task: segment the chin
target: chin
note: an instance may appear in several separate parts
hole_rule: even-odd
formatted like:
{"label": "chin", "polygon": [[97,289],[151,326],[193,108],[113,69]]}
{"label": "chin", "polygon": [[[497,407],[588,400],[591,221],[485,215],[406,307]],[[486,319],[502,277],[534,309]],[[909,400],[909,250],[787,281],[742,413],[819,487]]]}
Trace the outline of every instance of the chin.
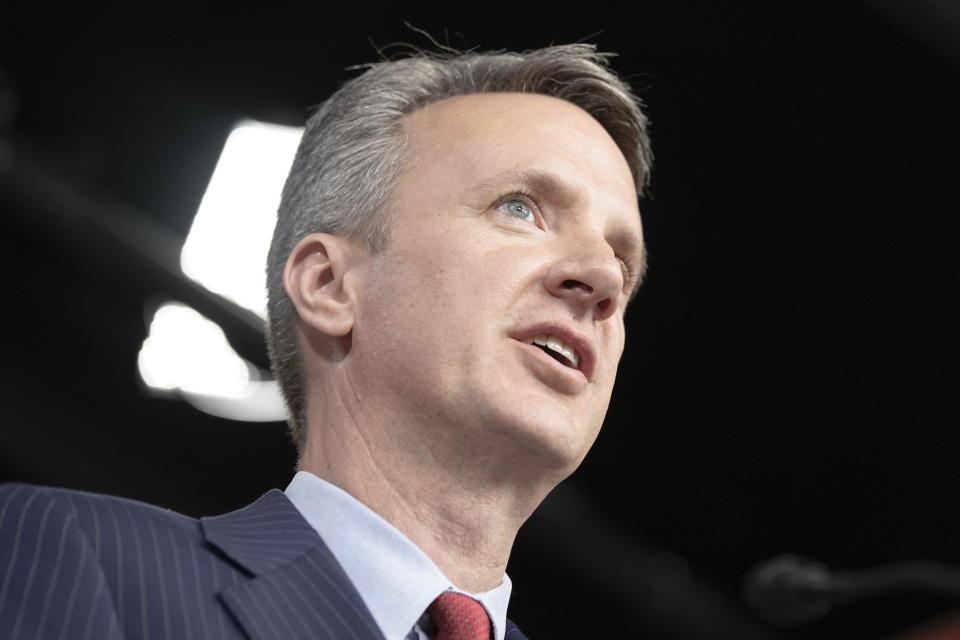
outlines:
{"label": "chin", "polygon": [[559,407],[528,405],[528,409],[518,415],[515,411],[508,417],[504,416],[492,424],[497,424],[495,431],[510,443],[517,457],[521,458],[523,465],[531,470],[539,469],[565,478],[577,468],[596,439],[599,429],[578,419],[572,418],[567,410],[558,410]]}

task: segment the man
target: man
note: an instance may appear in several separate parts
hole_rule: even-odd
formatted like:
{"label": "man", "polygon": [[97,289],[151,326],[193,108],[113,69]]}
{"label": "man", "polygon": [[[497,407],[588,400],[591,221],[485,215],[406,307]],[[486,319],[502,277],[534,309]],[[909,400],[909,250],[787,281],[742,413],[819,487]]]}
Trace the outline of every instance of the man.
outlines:
{"label": "man", "polygon": [[268,263],[270,353],[288,405],[293,438],[300,452],[299,470],[284,494],[274,490],[241,511],[197,521],[137,503],[75,492],[18,486],[5,487],[0,517],[0,637],[136,638],[524,638],[505,616],[511,585],[504,571],[517,530],[551,489],[581,463],[603,422],[624,342],[624,310],[643,275],[645,261],[637,195],[646,182],[651,160],[643,117],[632,94],[589,45],[572,45],[516,54],[425,56],[379,63],[340,89],[311,117],[284,192]]}

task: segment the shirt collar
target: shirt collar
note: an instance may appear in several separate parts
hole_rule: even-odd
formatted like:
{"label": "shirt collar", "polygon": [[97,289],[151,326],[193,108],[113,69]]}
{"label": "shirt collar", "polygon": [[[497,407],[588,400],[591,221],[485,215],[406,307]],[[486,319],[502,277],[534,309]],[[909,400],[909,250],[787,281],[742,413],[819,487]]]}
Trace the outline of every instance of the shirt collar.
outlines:
{"label": "shirt collar", "polygon": [[[445,590],[452,589],[460,592],[429,558],[405,536],[382,518],[343,490],[306,471],[298,471],[284,493],[300,513],[322,538],[338,561],[364,601],[387,640],[404,639],[434,599]],[[499,587],[480,594],[468,594],[484,604],[493,624],[495,640],[504,640],[506,613],[512,585],[505,573]]]}

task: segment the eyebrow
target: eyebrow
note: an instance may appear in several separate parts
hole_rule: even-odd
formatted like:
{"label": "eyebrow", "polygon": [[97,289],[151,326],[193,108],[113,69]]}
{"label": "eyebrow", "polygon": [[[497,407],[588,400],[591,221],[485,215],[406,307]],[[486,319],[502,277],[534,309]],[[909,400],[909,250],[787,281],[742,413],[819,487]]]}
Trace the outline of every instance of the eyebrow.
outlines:
{"label": "eyebrow", "polygon": [[506,184],[514,184],[527,186],[535,192],[556,201],[565,206],[575,206],[583,202],[585,198],[581,192],[553,174],[545,171],[525,169],[508,169],[498,173],[471,189],[472,192],[483,192],[500,189]]}

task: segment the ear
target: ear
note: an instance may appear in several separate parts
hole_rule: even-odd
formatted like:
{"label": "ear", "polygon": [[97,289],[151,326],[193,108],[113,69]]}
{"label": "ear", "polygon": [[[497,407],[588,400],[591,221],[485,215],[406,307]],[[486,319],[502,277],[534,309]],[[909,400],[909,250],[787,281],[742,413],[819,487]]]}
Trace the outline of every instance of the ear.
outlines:
{"label": "ear", "polygon": [[283,285],[303,323],[330,337],[343,337],[353,329],[355,302],[351,275],[359,257],[358,252],[367,253],[363,243],[349,238],[322,233],[315,233],[304,237],[295,247],[288,258],[283,272]]}

